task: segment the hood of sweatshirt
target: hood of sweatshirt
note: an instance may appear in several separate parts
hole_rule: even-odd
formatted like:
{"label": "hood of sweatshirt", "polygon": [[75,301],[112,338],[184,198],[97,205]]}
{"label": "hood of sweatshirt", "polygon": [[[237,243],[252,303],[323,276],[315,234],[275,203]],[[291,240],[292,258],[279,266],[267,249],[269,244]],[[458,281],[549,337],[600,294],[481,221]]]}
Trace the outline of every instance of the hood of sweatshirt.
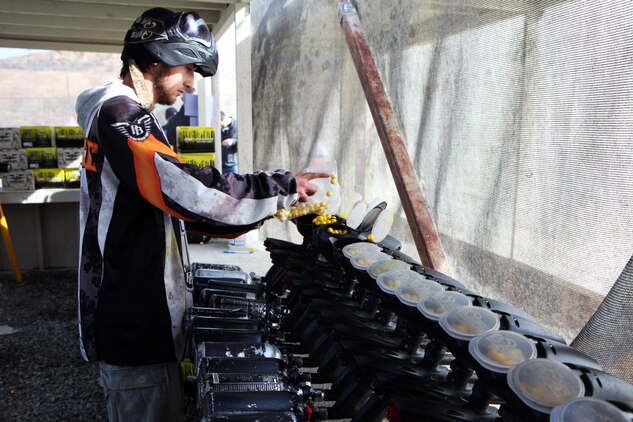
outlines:
{"label": "hood of sweatshirt", "polygon": [[75,107],[77,115],[77,122],[84,132],[87,135],[93,120],[101,106],[105,101],[118,96],[127,96],[138,102],[140,102],[134,90],[120,82],[112,82],[105,85],[92,88],[83,92],[78,96]]}

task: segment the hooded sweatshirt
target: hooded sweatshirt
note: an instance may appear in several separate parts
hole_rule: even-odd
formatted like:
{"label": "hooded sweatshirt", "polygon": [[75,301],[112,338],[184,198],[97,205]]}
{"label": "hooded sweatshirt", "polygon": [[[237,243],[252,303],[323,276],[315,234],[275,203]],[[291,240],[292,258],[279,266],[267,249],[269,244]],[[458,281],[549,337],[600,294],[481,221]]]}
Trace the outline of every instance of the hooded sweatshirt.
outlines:
{"label": "hooded sweatshirt", "polygon": [[86,135],[81,173],[80,206],[80,258],[78,279],[80,345],[83,359],[125,366],[138,366],[180,360],[184,350],[183,318],[190,294],[186,285],[188,266],[182,221],[195,223],[196,229],[212,233],[242,232],[254,227],[277,211],[296,202],[296,181],[290,172],[281,170],[243,175],[231,174],[224,176],[215,168],[185,164],[171,147],[154,115],[143,109],[133,89],[119,82],[84,91],[78,98],[76,108],[79,123]]}

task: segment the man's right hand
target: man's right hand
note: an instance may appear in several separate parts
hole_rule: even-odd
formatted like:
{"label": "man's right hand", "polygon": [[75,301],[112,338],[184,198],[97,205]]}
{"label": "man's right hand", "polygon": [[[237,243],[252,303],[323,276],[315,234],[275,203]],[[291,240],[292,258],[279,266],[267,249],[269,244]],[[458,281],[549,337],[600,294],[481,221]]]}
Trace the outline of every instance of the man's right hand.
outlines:
{"label": "man's right hand", "polygon": [[302,172],[294,174],[297,184],[298,202],[307,202],[310,196],[314,195],[318,189],[316,185],[309,182],[312,180],[318,178],[328,178],[332,175],[330,173],[318,172]]}

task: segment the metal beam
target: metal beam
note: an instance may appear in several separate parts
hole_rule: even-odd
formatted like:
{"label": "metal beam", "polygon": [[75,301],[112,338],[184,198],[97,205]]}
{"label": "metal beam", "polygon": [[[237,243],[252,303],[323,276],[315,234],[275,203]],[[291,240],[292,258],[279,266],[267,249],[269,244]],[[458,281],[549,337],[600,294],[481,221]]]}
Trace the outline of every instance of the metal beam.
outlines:
{"label": "metal beam", "polygon": [[354,5],[348,0],[339,0],[339,14],[343,30],[380,139],[395,183],[421,260],[424,265],[450,275],[450,269],[435,224],[427,206],[408,153],[403,133],[387,94],[364,31]]}
{"label": "metal beam", "polygon": [[231,1],[220,1],[190,0],[179,1],[171,0],[136,0],[132,3],[128,1],[118,0],[109,1],[99,0],[57,0],[58,3],[81,3],[97,5],[120,5],[124,6],[128,5],[141,6],[145,8],[162,7],[177,11],[184,11],[191,10],[195,11],[206,10],[214,10],[221,11],[227,8],[228,5],[237,2],[235,0]]}
{"label": "metal beam", "polygon": [[125,34],[125,30],[114,30],[101,29],[97,27],[92,29],[82,29],[78,30],[74,29],[55,28],[45,27],[33,27],[21,25],[12,25],[0,24],[0,37],[6,38],[27,39],[64,40],[83,42],[88,41],[94,42],[115,43],[122,45]]}
{"label": "metal beam", "polygon": [[0,16],[0,24],[13,25],[19,25],[33,27],[58,28],[74,29],[101,28],[114,31],[126,31],[131,25],[133,18],[123,19],[101,19],[97,18],[88,20],[86,19],[77,19],[76,17],[60,16],[51,19],[50,15],[41,14],[7,13],[2,13]]}
{"label": "metal beam", "polygon": [[[63,16],[74,17],[88,20],[97,18],[120,19],[128,19],[130,22],[147,10],[147,7],[134,5],[122,5],[102,3],[97,4],[83,3],[72,3],[61,1],[54,2],[43,0],[3,0],[0,4],[0,12],[5,13],[24,13],[29,10],[32,13],[49,15],[53,20],[58,16]],[[216,10],[205,10],[201,9],[197,10],[208,24],[214,24],[219,18],[221,13]]]}
{"label": "metal beam", "polygon": [[69,41],[36,40],[22,39],[4,39],[0,34],[0,47],[9,48],[37,49],[52,50],[76,51],[85,52],[113,53],[120,54],[122,49],[122,43],[114,44],[107,44],[91,42]]}
{"label": "metal beam", "polygon": [[0,4],[0,12],[26,13],[27,11],[38,14],[43,14],[50,15],[52,20],[57,16],[64,16],[77,17],[87,19],[87,17],[98,16],[103,18],[124,19],[132,20],[143,12],[147,8],[136,6],[108,5],[104,4],[89,4],[57,2],[53,2],[42,0],[3,0]]}

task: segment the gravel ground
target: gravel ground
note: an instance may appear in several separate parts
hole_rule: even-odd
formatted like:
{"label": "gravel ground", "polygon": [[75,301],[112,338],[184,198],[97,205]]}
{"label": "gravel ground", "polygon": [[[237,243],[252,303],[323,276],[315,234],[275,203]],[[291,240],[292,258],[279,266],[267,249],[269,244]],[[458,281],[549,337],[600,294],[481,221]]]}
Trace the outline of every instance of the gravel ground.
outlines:
{"label": "gravel ground", "polygon": [[[85,362],[81,357],[78,339],[76,269],[23,272],[24,281],[16,282],[12,273],[0,273],[0,422],[39,421],[79,421],[94,422],[107,421],[107,413],[102,390],[98,383],[98,365]],[[225,242],[210,242],[203,245],[189,244],[192,262],[228,263],[240,266],[244,271],[263,276],[271,266],[270,255],[261,247],[255,253],[231,255],[223,252],[227,247]],[[193,400],[188,397],[185,408],[185,421],[196,421]],[[8,326],[18,329],[16,333],[3,335]]]}
{"label": "gravel ground", "polygon": [[0,335],[0,421],[107,421],[107,414],[102,391],[98,383],[98,366],[84,361],[80,355],[76,320],[76,270],[25,273],[23,282],[16,282],[11,274],[0,275],[0,326],[7,325],[21,330],[14,334]]}
{"label": "gravel ground", "polygon": [[[98,383],[98,365],[85,362],[80,355],[77,326],[77,313],[76,270],[23,272],[23,282],[15,282],[12,273],[0,274],[0,422],[39,421],[81,421],[92,422],[107,421],[107,413],[102,390]],[[269,255],[263,250],[247,255],[224,255],[225,243],[210,243],[205,245],[190,245],[192,260],[198,262],[229,262],[240,265],[246,271],[263,275],[271,265]],[[193,406],[190,399],[186,407],[186,420],[192,420]],[[2,335],[7,326],[20,330],[14,334]]]}

